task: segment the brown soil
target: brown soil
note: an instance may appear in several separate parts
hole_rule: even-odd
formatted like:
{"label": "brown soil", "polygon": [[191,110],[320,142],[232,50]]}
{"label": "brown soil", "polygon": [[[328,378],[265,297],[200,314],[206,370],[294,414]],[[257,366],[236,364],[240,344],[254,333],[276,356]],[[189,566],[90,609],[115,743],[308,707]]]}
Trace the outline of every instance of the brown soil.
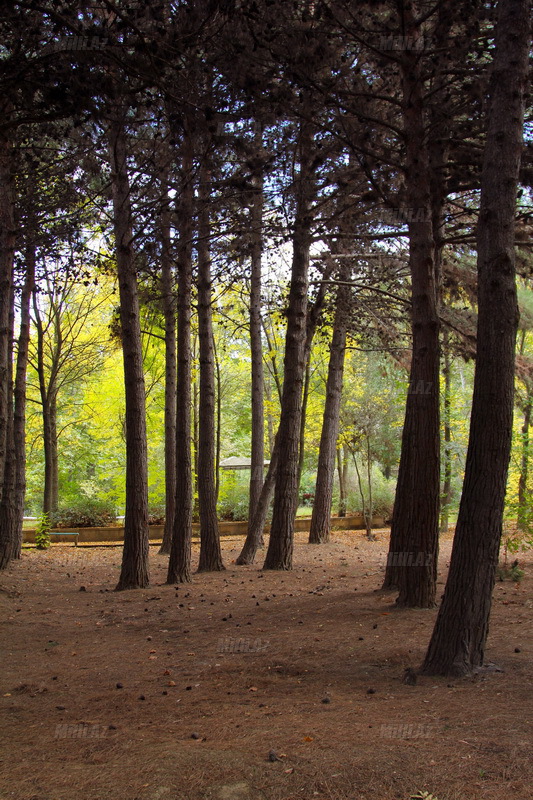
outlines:
{"label": "brown soil", "polygon": [[[226,572],[196,575],[192,586],[165,586],[166,560],[151,547],[152,589],[113,594],[122,554],[119,548],[87,548],[59,545],[48,551],[25,550],[22,559],[0,575],[0,617],[2,665],[0,689],[0,800],[383,800],[405,800],[426,790],[440,800],[496,800],[533,798],[531,778],[533,554],[519,555],[526,573],[520,585],[501,581],[495,589],[488,658],[505,671],[459,680],[419,677],[415,686],[403,683],[404,669],[420,665],[435,619],[435,611],[395,609],[392,595],[379,592],[388,535],[384,530],[372,544],[359,532],[334,533],[330,544],[312,547],[298,534],[293,572],[261,572],[258,566],[235,567],[242,539],[223,542]],[[441,586],[451,545],[449,535],[442,543]]]}

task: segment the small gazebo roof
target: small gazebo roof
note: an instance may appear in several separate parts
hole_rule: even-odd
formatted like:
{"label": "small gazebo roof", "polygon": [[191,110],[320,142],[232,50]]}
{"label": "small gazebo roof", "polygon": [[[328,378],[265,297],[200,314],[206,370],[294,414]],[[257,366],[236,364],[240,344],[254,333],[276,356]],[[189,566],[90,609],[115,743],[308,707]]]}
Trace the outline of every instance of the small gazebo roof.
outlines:
{"label": "small gazebo roof", "polygon": [[[220,468],[228,470],[232,470],[251,469],[251,459],[246,457],[234,456],[222,460],[220,463]],[[268,467],[270,461],[264,461],[264,466]]]}

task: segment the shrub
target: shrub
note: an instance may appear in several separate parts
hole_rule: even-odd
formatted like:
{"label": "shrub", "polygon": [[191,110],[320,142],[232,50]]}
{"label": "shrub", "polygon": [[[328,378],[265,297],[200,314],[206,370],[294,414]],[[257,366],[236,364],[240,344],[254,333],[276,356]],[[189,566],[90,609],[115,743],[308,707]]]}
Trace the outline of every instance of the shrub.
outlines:
{"label": "shrub", "polygon": [[51,527],[63,528],[76,527],[103,527],[115,524],[117,520],[114,508],[108,502],[92,499],[84,499],[73,505],[64,509],[59,510],[50,514],[50,523]]}
{"label": "shrub", "polygon": [[42,513],[39,517],[37,522],[35,534],[35,541],[37,549],[47,549],[50,545],[50,522],[48,513]]}
{"label": "shrub", "polygon": [[248,511],[249,473],[246,471],[242,473],[238,473],[235,471],[222,472],[217,512],[220,519],[231,521],[246,520],[248,516]]}

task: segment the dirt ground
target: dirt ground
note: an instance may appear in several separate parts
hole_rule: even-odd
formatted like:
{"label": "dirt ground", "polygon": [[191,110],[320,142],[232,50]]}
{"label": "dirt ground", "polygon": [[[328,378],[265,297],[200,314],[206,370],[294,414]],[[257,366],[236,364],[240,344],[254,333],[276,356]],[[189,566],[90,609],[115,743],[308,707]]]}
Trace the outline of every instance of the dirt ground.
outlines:
{"label": "dirt ground", "polygon": [[[495,588],[488,658],[504,670],[462,680],[419,677],[415,686],[403,683],[404,668],[421,664],[437,612],[393,608],[394,595],[379,592],[388,542],[388,531],[379,531],[377,542],[368,542],[361,532],[336,532],[328,545],[308,546],[305,534],[297,534],[293,572],[261,572],[262,558],[252,567],[235,567],[242,539],[224,540],[225,573],[195,575],[191,586],[165,586],[166,559],[151,548],[151,589],[114,593],[120,566],[121,548],[54,546],[48,551],[24,550],[22,560],[0,575],[1,674],[0,679],[0,800],[408,800],[429,793],[439,800],[496,800],[533,798],[532,749],[533,553],[518,556],[525,575],[520,584],[501,582]],[[452,536],[442,541],[439,583],[443,587]]]}

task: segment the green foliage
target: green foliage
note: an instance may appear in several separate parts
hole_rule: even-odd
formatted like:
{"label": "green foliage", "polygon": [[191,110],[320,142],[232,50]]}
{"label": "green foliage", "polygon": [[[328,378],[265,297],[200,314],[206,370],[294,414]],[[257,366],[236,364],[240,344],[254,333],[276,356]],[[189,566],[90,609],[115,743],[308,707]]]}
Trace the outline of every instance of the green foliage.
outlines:
{"label": "green foliage", "polygon": [[61,528],[76,527],[103,527],[116,524],[116,514],[114,508],[107,501],[94,498],[81,498],[74,504],[69,507],[53,512],[50,516],[51,524],[55,527]]}
{"label": "green foliage", "polygon": [[505,561],[503,564],[498,565],[497,571],[497,575],[500,581],[509,580],[518,584],[524,575],[524,571],[520,569],[518,560],[514,560],[509,566]]}
{"label": "green foliage", "polygon": [[37,549],[47,549],[50,545],[50,521],[48,513],[42,513],[38,518],[38,519],[35,531],[35,541]]}
{"label": "green foliage", "polygon": [[228,470],[222,471],[218,505],[218,515],[220,519],[233,521],[244,520],[248,519],[249,489],[249,470],[244,470],[240,472]]}
{"label": "green foliage", "polygon": [[[388,519],[392,514],[395,496],[395,480],[391,479],[387,480],[379,468],[374,467],[372,473],[372,501],[373,515],[382,516]],[[352,472],[349,478],[347,496],[347,511],[358,513],[362,511],[361,506],[361,495],[359,489],[356,484],[355,476]],[[368,498],[368,482],[365,474],[361,476],[363,491]]]}

